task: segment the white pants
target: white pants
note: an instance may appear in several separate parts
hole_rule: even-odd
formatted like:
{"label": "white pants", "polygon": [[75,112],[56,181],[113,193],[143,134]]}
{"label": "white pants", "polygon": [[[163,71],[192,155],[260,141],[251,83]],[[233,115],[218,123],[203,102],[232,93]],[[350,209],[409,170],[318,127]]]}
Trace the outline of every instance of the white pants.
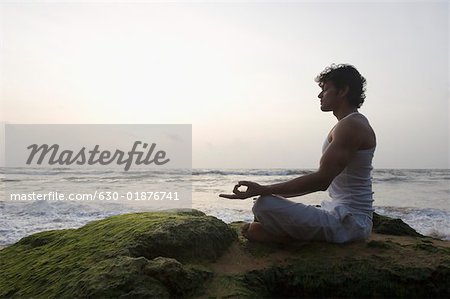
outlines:
{"label": "white pants", "polygon": [[260,196],[256,201],[252,209],[256,219],[260,222],[264,229],[270,233],[277,236],[289,236],[295,239],[307,241],[314,240],[324,241],[336,243],[342,243],[354,241],[362,241],[369,238],[372,228],[372,222],[371,215],[360,213],[352,213],[349,208],[343,205],[337,205],[332,202],[323,202],[321,208],[291,201],[280,196],[274,195]]}

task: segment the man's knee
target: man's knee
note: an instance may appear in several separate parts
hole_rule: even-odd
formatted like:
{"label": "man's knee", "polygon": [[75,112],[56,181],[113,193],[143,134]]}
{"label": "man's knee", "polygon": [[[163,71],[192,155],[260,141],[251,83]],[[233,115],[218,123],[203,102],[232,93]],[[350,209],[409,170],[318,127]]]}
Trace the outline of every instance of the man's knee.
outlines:
{"label": "man's knee", "polygon": [[261,215],[259,214],[266,212],[264,211],[270,210],[271,203],[274,199],[273,196],[269,195],[265,195],[258,198],[257,198],[253,206],[252,210],[255,216],[256,215]]}

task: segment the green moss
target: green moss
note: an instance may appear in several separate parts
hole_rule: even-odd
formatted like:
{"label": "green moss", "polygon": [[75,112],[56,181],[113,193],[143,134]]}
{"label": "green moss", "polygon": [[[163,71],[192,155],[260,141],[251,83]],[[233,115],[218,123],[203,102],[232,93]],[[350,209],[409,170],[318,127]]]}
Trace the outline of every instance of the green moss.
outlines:
{"label": "green moss", "polygon": [[240,221],[237,221],[229,223],[229,226],[234,229],[236,233],[240,233],[241,229],[242,226],[248,222]]}
{"label": "green moss", "polygon": [[[92,222],[78,229],[43,232],[29,236],[0,251],[0,298],[117,298],[218,297],[222,298],[301,297],[402,297],[406,298],[429,297],[450,298],[450,250],[427,238],[418,237],[408,229],[406,224],[379,215],[374,217],[374,230],[382,228],[392,234],[412,234],[409,245],[403,245],[390,241],[374,241],[345,245],[311,242],[288,245],[267,245],[248,242],[242,237],[236,238],[242,223],[234,223],[229,226],[217,219],[195,210],[181,210],[169,212],[126,214]],[[232,242],[236,242],[228,257],[244,263],[223,272],[211,263],[225,252]]]}
{"label": "green moss", "polygon": [[[177,296],[191,291],[210,275],[205,271],[189,269],[177,261],[194,264],[198,261],[212,261],[219,257],[236,238],[236,233],[220,220],[199,212],[177,211],[175,212],[140,213],[115,216],[92,222],[78,229],[42,232],[24,238],[17,243],[0,251],[0,297],[33,297],[37,298],[86,297],[116,297],[120,296],[131,297],[158,297]],[[178,269],[173,276],[169,275],[170,279],[161,279],[169,269]],[[160,256],[173,259],[174,262],[161,263]],[[185,281],[181,285],[174,281]],[[148,270],[158,268],[162,271]]]}
{"label": "green moss", "polygon": [[257,293],[246,287],[244,280],[242,275],[216,275],[210,282],[206,287],[206,291],[201,298],[258,298],[260,295]]}
{"label": "green moss", "polygon": [[376,213],[373,213],[373,232],[384,234],[401,236],[424,237],[400,219],[395,219],[385,216],[380,215]]}
{"label": "green moss", "polygon": [[392,242],[388,241],[380,241],[372,240],[367,243],[367,247],[372,248],[386,249],[390,249],[394,247],[395,246]]}
{"label": "green moss", "polygon": [[194,268],[187,268],[174,259],[160,257],[149,261],[145,257],[135,258],[120,256],[116,258],[103,261],[90,268],[77,283],[76,288],[78,296],[86,298],[92,298],[105,297],[109,298],[120,297],[130,297],[161,298],[179,296],[185,295],[193,292],[202,285],[203,281],[211,277],[213,273],[198,270]]}
{"label": "green moss", "polygon": [[414,246],[415,249],[420,250],[426,251],[432,253],[438,252],[440,249],[430,244],[425,243],[421,242],[417,242]]}
{"label": "green moss", "polygon": [[446,283],[450,277],[447,267],[436,270],[410,267],[385,268],[370,260],[356,260],[338,264],[330,264],[325,261],[321,264],[305,262],[285,267],[274,267],[267,269],[248,272],[245,277],[245,283],[249,289],[256,290],[261,297],[271,298],[275,297],[280,298],[284,297],[289,298],[333,297],[337,298],[344,297],[360,298],[387,297],[419,298],[430,297],[446,297],[450,292],[450,286]]}

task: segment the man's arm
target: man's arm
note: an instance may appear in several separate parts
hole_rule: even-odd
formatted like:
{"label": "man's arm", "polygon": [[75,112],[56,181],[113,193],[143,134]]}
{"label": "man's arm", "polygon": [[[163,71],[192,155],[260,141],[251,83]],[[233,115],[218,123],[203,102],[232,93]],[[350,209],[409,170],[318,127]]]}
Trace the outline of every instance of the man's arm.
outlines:
{"label": "man's arm", "polygon": [[[332,140],[322,156],[320,162],[320,167],[316,172],[296,178],[287,182],[270,185],[260,185],[254,182],[244,181],[239,182],[235,187],[232,195],[220,194],[221,197],[236,199],[243,199],[259,195],[277,194],[289,197],[301,195],[319,191],[326,191],[334,178],[342,172],[351,160],[354,155],[361,145],[361,139],[358,135],[358,126],[350,119],[344,121],[336,126],[332,134]],[[241,186],[247,186],[247,191],[241,191],[237,189]]]}

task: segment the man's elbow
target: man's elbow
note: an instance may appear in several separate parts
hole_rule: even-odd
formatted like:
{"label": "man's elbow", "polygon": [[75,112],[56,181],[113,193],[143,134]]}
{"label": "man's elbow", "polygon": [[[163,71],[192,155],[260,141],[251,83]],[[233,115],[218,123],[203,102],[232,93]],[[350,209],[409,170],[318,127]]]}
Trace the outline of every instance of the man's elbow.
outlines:
{"label": "man's elbow", "polygon": [[325,191],[328,189],[332,182],[334,178],[327,175],[324,175],[319,173],[319,178],[317,187],[318,189],[318,191]]}
{"label": "man's elbow", "polygon": [[319,185],[318,190],[319,191],[326,191],[329,187],[331,183],[330,181],[330,183],[326,182],[328,183],[323,183]]}

